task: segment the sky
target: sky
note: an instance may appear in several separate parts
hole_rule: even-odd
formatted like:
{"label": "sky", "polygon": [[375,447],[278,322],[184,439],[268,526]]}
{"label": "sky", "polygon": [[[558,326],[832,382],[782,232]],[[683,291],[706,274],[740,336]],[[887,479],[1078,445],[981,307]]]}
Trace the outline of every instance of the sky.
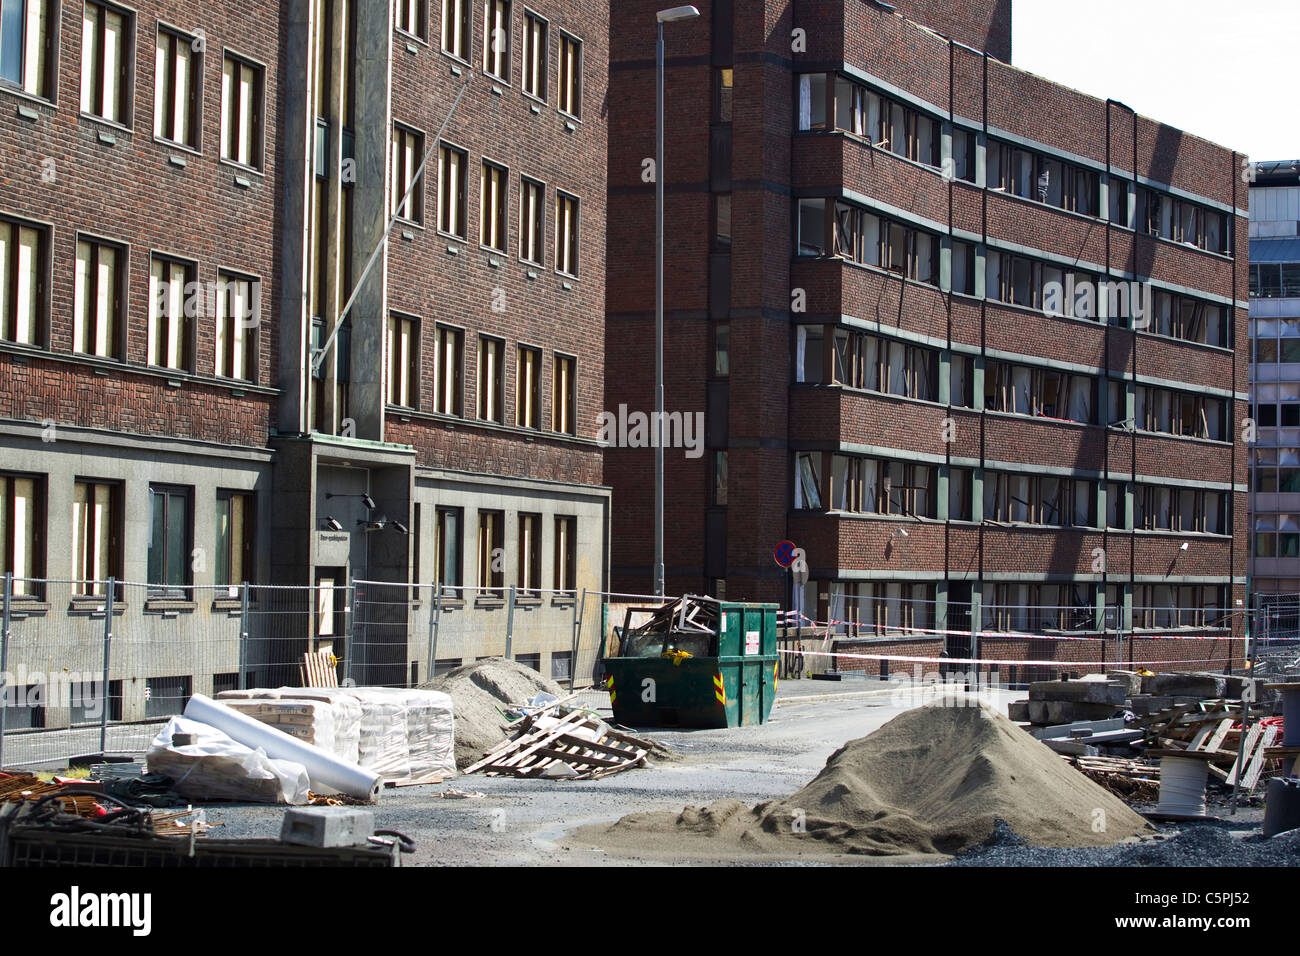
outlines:
{"label": "sky", "polygon": [[1244,153],[1254,162],[1300,158],[1300,0],[1013,0],[1013,65],[1097,97],[1118,99],[1139,113]]}

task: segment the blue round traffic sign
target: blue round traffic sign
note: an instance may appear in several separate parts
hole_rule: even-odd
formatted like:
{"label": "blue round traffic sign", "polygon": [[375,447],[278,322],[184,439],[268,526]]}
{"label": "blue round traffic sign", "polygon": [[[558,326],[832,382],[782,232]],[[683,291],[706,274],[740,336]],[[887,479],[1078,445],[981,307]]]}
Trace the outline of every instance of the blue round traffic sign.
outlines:
{"label": "blue round traffic sign", "polygon": [[791,540],[783,540],[777,544],[774,550],[774,557],[777,564],[784,568],[788,568],[793,564],[796,549],[796,545]]}

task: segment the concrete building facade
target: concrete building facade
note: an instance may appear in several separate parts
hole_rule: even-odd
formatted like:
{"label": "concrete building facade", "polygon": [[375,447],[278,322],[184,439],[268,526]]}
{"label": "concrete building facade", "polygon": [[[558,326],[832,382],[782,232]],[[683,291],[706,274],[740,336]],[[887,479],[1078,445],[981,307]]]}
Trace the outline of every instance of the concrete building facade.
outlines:
{"label": "concrete building facade", "polygon": [[[667,454],[667,588],[800,605],[808,617],[859,633],[937,632],[948,652],[968,650],[972,628],[1035,633],[1197,630],[1224,637],[1235,634],[1246,585],[1246,451],[1237,428],[1248,413],[1245,191],[1239,154],[1010,66],[1010,3],[940,5],[841,0],[711,0],[698,20],[668,25],[666,409],[705,415],[706,455]],[[654,155],[654,3],[631,0],[613,9],[606,407],[652,408],[652,188],[640,180],[642,157]],[[613,579],[617,590],[644,590],[651,579],[649,450],[622,447],[606,452],[606,481],[614,488]],[[773,561],[774,546],[787,538],[805,551],[810,579],[801,589]]]}
{"label": "concrete building facade", "polygon": [[1289,595],[1293,618],[1296,597],[1300,592],[1300,306],[1300,161],[1257,163],[1250,187],[1250,309],[1253,356],[1251,384],[1257,436],[1252,463],[1252,540],[1251,575],[1253,591],[1266,600]]}
{"label": "concrete building facade", "polygon": [[[54,621],[69,611],[58,587],[102,604],[105,578],[141,584],[122,616],[134,635],[169,634],[223,608],[227,588],[244,584],[316,587],[251,664],[265,680],[297,676],[272,669],[320,646],[345,656],[347,624],[320,595],[361,579],[425,586],[383,622],[412,636],[360,680],[425,680],[432,670],[418,619],[434,588],[497,588],[479,603],[485,630],[504,629],[504,596],[513,585],[539,594],[606,584],[609,505],[594,428],[603,382],[606,4],[494,0],[295,0],[235,3],[171,0],[133,4],[20,0],[0,40],[0,566],[20,578],[14,611]],[[115,660],[130,716],[143,709],[149,679],[184,675],[197,692],[227,682],[238,660],[157,663],[141,640],[141,652]],[[538,636],[539,667],[546,667],[568,642]],[[417,182],[414,173],[445,123],[444,138]],[[449,613],[475,598],[446,590]]]}

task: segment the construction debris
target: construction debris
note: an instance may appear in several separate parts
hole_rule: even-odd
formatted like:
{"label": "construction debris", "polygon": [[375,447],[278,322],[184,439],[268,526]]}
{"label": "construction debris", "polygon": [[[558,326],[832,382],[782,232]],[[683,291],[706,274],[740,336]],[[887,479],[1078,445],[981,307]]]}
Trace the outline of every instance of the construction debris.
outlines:
{"label": "construction debris", "polygon": [[552,779],[597,779],[645,764],[647,756],[659,746],[654,742],[613,727],[587,711],[565,705],[568,698],[556,700],[521,718],[514,726],[515,736],[488,752],[482,759],[466,768],[465,774],[481,770],[488,775],[503,775]]}
{"label": "construction debris", "polygon": [[[715,599],[686,595],[656,608],[629,608],[617,653],[611,652],[610,656],[628,657],[693,656],[716,656],[714,641],[719,629],[719,604]],[[649,618],[640,625],[630,626],[633,615],[650,611]],[[665,648],[664,634],[669,633],[670,638]]]}

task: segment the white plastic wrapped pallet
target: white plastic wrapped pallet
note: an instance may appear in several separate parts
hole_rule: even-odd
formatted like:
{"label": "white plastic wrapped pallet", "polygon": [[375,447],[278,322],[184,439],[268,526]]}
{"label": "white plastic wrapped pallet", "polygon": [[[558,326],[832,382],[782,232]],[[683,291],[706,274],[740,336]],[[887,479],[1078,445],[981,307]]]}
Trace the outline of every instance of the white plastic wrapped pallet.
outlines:
{"label": "white plastic wrapped pallet", "polygon": [[[312,701],[323,702],[329,705],[332,724],[333,745],[324,749],[332,749],[337,756],[350,763],[359,763],[359,743],[362,708],[359,701],[337,688],[297,688],[284,687],[277,689],[258,689],[223,691],[215,698],[222,701],[283,700]],[[305,734],[293,734],[307,739]],[[323,746],[319,740],[313,740],[318,745]]]}
{"label": "white plastic wrapped pallet", "polygon": [[335,737],[334,708],[330,702],[295,698],[227,699],[218,697],[222,703],[299,739],[335,754],[339,755]]}
{"label": "white plastic wrapped pallet", "polygon": [[[172,717],[152,742],[146,754],[148,772],[165,775],[173,780],[173,788],[183,797],[194,800],[231,800],[299,805],[308,802],[309,773],[300,762],[270,758],[262,749],[254,749],[233,739],[223,731],[206,723],[184,717]],[[192,741],[181,745],[173,739],[177,734],[190,735]]]}
{"label": "white plastic wrapped pallet", "polygon": [[408,754],[408,776],[416,779],[433,775],[454,776],[456,772],[454,749],[454,719],[452,698],[445,693],[429,690],[388,688],[347,688],[349,692],[364,700],[394,704],[401,707]]}
{"label": "white plastic wrapped pallet", "polygon": [[305,766],[313,785],[328,787],[343,793],[363,799],[377,800],[380,792],[380,778],[376,772],[342,760],[332,753],[293,737],[202,694],[194,694],[187,705],[184,716],[215,726],[246,746],[263,749],[271,758],[297,761]]}

